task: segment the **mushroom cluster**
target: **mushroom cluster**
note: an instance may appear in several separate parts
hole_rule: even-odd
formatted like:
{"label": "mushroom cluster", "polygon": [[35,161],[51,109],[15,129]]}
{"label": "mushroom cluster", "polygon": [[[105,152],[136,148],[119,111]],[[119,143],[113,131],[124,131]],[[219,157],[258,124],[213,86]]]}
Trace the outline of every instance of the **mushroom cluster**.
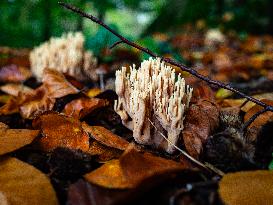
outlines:
{"label": "mushroom cluster", "polygon": [[75,33],[71,33],[65,34],[59,38],[52,38],[48,41],[35,48],[31,51],[30,56],[31,69],[36,78],[40,80],[42,79],[43,70],[46,68],[54,69],[60,72],[65,73],[74,77],[79,80],[85,80],[90,77],[93,80],[97,80],[97,74],[95,73],[95,69],[97,65],[97,59],[93,56],[92,52],[84,50],[84,38],[83,33],[77,32]]}
{"label": "mushroom cluster", "polygon": [[[186,85],[185,86],[185,81],[180,75],[176,75],[174,69],[171,67],[166,65],[158,59],[153,59],[151,58],[142,62],[140,68],[138,69],[133,65],[128,73],[126,67],[124,67],[120,70],[116,71],[116,77],[115,86],[118,99],[115,103],[114,108],[121,118],[123,125],[133,131],[133,136],[136,141],[141,144],[152,145],[158,148],[160,148],[172,154],[175,150],[173,145],[177,144],[180,135],[183,128],[183,121],[185,117],[185,112],[189,105],[193,89]],[[168,142],[163,138],[162,134],[168,137]]]}

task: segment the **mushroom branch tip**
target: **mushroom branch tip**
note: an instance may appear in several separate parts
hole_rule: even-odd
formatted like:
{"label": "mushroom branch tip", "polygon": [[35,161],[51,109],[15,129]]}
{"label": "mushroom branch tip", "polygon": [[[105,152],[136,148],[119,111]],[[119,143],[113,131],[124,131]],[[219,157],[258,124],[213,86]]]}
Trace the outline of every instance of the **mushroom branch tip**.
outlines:
{"label": "mushroom branch tip", "polygon": [[[140,68],[136,69],[135,64],[128,69],[122,66],[121,70],[116,71],[115,89],[119,99],[115,101],[114,110],[120,115],[122,122],[125,126],[133,131],[133,136],[137,143],[151,145],[163,149],[169,153],[173,153],[176,149],[173,145],[177,144],[180,135],[183,129],[183,122],[185,117],[185,113],[189,105],[193,89],[186,85],[184,78],[182,78],[180,74],[176,75],[175,71],[172,67],[168,66],[158,58],[155,59],[151,58],[142,62]],[[169,141],[162,138],[161,133],[165,133]],[[150,119],[155,126],[154,128],[151,124]]]}

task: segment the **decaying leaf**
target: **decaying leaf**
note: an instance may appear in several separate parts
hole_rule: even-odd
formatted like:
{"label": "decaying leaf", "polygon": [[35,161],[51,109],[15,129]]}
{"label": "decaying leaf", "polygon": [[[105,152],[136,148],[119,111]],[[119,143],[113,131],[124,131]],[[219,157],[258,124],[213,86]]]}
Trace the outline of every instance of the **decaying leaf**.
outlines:
{"label": "decaying leaf", "polygon": [[12,83],[22,82],[29,78],[32,75],[30,70],[28,68],[15,65],[16,64],[13,64],[5,66],[0,69],[0,81],[3,82],[14,82]]}
{"label": "decaying leaf", "polygon": [[74,100],[67,104],[66,105],[63,111],[63,113],[69,116],[73,116],[75,118],[82,118],[87,115],[89,114],[96,109],[99,108],[107,106],[109,104],[107,100],[95,98],[82,98]]}
{"label": "decaying leaf", "polygon": [[[47,176],[35,168],[15,158],[1,158],[0,161],[0,204],[24,205],[36,204],[43,205],[57,205],[58,201],[54,190]],[[5,199],[7,203],[4,203],[3,198]]]}
{"label": "decaying leaf", "polygon": [[132,194],[127,190],[107,189],[102,187],[91,184],[84,180],[80,179],[80,180],[70,186],[68,192],[68,204],[71,205],[84,205],[101,204],[105,205],[124,204],[130,204],[127,202],[131,202],[134,199]]}
{"label": "decaying leaf", "polygon": [[[273,113],[268,111],[258,116],[253,123],[250,124],[249,128],[253,127],[260,128],[260,127],[268,122],[273,120]],[[256,105],[249,109],[247,113],[245,114],[244,119],[245,122],[249,120],[252,116],[263,109],[261,106],[257,105]],[[273,106],[273,100],[262,99],[264,100],[260,100],[268,105],[269,105]]]}
{"label": "decaying leaf", "polygon": [[122,151],[118,149],[117,149],[107,146],[104,145],[95,140],[90,140],[90,146],[88,151],[86,152],[92,156],[96,156],[97,157],[97,161],[101,162],[105,162],[110,160],[112,159],[116,159],[120,157],[122,153]]}
{"label": "decaying leaf", "polygon": [[79,92],[80,91],[76,88],[69,82],[65,79],[64,75],[55,70],[49,69],[44,69],[44,71],[42,81],[48,91],[48,93],[49,97],[54,98],[58,98],[63,97],[70,94],[75,94]]}
{"label": "decaying leaf", "polygon": [[106,163],[99,168],[85,175],[85,179],[94,184],[99,185],[106,188],[116,188],[120,189],[129,188],[133,188],[137,186],[149,178],[154,177],[161,177],[164,175],[170,176],[170,173],[178,172],[186,168],[174,161],[155,156],[149,153],[141,153],[133,148],[132,147],[128,147],[124,154],[120,158],[119,160],[113,160]]}
{"label": "decaying leaf", "polygon": [[3,92],[13,96],[19,96],[17,95],[21,92],[28,92],[32,90],[31,88],[26,86],[22,84],[18,84],[10,83],[8,84],[6,84],[0,87],[0,90]]}
{"label": "decaying leaf", "polygon": [[79,149],[86,152],[89,148],[89,137],[87,133],[83,131],[80,121],[71,117],[55,113],[46,113],[38,117],[40,118],[34,119],[33,126],[41,129],[43,137],[38,142],[42,150],[47,151],[51,151],[58,147],[64,147],[74,149]]}
{"label": "decaying leaf", "polygon": [[17,129],[9,129],[9,127],[3,123],[0,122],[0,155],[2,155],[11,152],[20,148],[31,143],[38,135],[40,130]]}
{"label": "decaying leaf", "polygon": [[54,106],[55,100],[56,99],[50,98],[49,97],[47,91],[43,85],[33,91],[25,93],[20,93],[18,97],[18,101],[20,113],[22,117],[28,119],[32,119],[36,116],[46,111],[52,110]]}
{"label": "decaying leaf", "polygon": [[[195,89],[194,98],[197,102],[192,104],[189,108],[186,117],[184,125],[184,130],[182,131],[183,135],[183,138],[186,149],[192,157],[198,158],[202,151],[204,143],[206,142],[209,136],[214,130],[214,129],[218,127],[219,121],[219,109],[215,102],[212,91],[207,87],[202,86],[198,88],[200,89]],[[198,94],[195,93],[198,92]]]}
{"label": "decaying leaf", "polygon": [[221,197],[225,204],[230,205],[254,205],[259,204],[268,205],[272,204],[273,198],[273,171],[257,170],[259,171],[249,171],[233,173],[228,174],[224,176],[220,182],[219,191]]}
{"label": "decaying leaf", "polygon": [[117,135],[116,135],[107,129],[101,126],[90,126],[86,123],[84,122],[82,125],[83,129],[88,133],[95,139],[101,143],[102,144],[111,147],[121,150],[125,150],[129,144],[129,142],[122,138]]}
{"label": "decaying leaf", "polygon": [[0,114],[3,115],[13,114],[19,112],[19,107],[17,99],[14,97],[10,97],[12,98],[9,98],[7,102],[0,108]]}

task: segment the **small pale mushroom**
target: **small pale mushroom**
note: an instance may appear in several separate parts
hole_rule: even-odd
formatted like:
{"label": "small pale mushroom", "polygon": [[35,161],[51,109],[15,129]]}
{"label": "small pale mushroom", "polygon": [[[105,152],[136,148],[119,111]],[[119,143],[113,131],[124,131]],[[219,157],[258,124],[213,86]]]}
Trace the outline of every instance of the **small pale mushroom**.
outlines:
{"label": "small pale mushroom", "polygon": [[[186,85],[185,86],[185,81],[180,75],[176,75],[174,69],[166,65],[158,59],[153,59],[151,58],[142,62],[141,67],[137,70],[134,65],[130,68],[130,72],[127,73],[126,67],[122,67],[121,70],[116,71],[116,77],[115,86],[118,99],[115,103],[114,108],[116,112],[120,115],[123,125],[132,130],[134,139],[141,144],[151,145],[163,149],[169,153],[173,153],[175,149],[173,145],[177,145],[178,140],[182,130],[183,130],[183,121],[185,117],[185,112],[189,105],[193,89]],[[168,142],[161,136],[165,134],[170,142]]]}

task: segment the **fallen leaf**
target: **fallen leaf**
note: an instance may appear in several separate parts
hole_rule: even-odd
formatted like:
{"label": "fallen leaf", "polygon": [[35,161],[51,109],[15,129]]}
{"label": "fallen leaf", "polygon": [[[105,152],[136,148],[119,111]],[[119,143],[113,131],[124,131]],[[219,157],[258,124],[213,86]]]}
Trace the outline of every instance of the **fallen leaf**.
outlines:
{"label": "fallen leaf", "polygon": [[20,106],[19,108],[21,116],[26,119],[32,119],[39,115],[40,114],[46,111],[52,110],[54,106],[55,100],[56,99],[50,98],[49,99],[48,95],[47,91],[43,85],[41,86],[35,90],[28,92],[23,93],[19,93],[18,99],[19,101]]}
{"label": "fallen leaf", "polygon": [[24,146],[29,144],[38,136],[39,132],[39,130],[19,129],[9,129],[9,127],[3,123],[0,122],[0,155],[2,155],[16,150]]}
{"label": "fallen leaf", "polygon": [[176,173],[186,168],[177,162],[159,157],[153,155],[149,153],[141,153],[131,147],[129,147],[122,156],[121,156],[119,160],[115,160],[109,161],[97,169],[85,175],[84,174],[85,179],[91,183],[107,188],[114,188],[121,189],[130,188],[134,188],[139,185],[146,180],[152,177],[159,177],[159,179],[164,179],[163,175],[166,176],[170,176],[170,173]]}
{"label": "fallen leaf", "polygon": [[142,153],[135,149],[134,146],[129,146],[120,158],[120,164],[122,168],[123,172],[126,177],[134,187],[139,185],[149,178],[158,178],[162,180],[166,177],[170,177],[172,173],[177,173],[187,168],[181,164],[175,161],[156,156],[150,153],[146,152]]}
{"label": "fallen leaf", "polygon": [[273,198],[273,171],[259,170],[257,171],[247,171],[227,174],[221,179],[219,186],[219,193],[221,198],[225,204],[232,205],[245,205],[245,204],[249,205],[260,204],[267,205],[272,204]]}
{"label": "fallen leaf", "polygon": [[86,152],[92,156],[96,156],[97,157],[97,161],[102,162],[106,162],[112,159],[118,158],[120,157],[122,153],[121,150],[120,150],[110,147],[104,145],[95,140],[90,140],[90,146],[88,151]]}
{"label": "fallen leaf", "polygon": [[189,109],[188,109],[184,123],[184,130],[182,131],[184,144],[189,154],[195,158],[199,158],[199,156],[203,150],[203,146],[207,140],[214,130],[214,129],[218,127],[219,121],[219,109],[215,102],[215,100],[212,94],[208,94],[213,91],[207,90],[206,92],[208,97],[204,98],[199,98],[197,102],[190,105]]}
{"label": "fallen leaf", "polygon": [[120,165],[120,161],[118,160],[112,160],[107,162],[102,166],[95,170],[85,175],[84,176],[85,179],[92,183],[108,188],[116,188],[121,189],[132,188],[133,186],[129,180],[124,175],[123,171]]}
{"label": "fallen leaf", "polygon": [[[38,204],[41,205],[57,205],[58,201],[54,190],[50,182],[50,179],[44,174],[35,168],[30,165],[23,162],[15,158],[8,157],[0,159],[0,194],[1,192],[0,199],[1,199],[1,195],[8,202],[5,204],[22,205]],[[2,204],[5,203],[1,200],[0,203]]]}
{"label": "fallen leaf", "polygon": [[215,97],[218,99],[224,99],[231,96],[231,95],[234,93],[230,91],[222,88],[220,88],[216,93]]}
{"label": "fallen leaf", "polygon": [[7,103],[2,106],[1,105],[0,111],[0,115],[7,115],[17,113],[19,112],[19,105],[17,99],[18,98],[12,97],[8,99]]}
{"label": "fallen leaf", "polygon": [[36,89],[28,92],[19,92],[18,96],[17,97],[13,97],[4,105],[0,108],[0,114],[5,115],[11,114],[19,112],[23,118],[29,119],[33,119],[36,116],[46,111],[52,110],[54,106],[55,100],[56,99],[50,98],[48,96],[47,91],[43,85]]}
{"label": "fallen leaf", "polygon": [[40,148],[45,151],[51,151],[58,147],[64,147],[72,149],[79,149],[86,152],[89,148],[89,138],[88,134],[83,131],[80,121],[71,117],[51,112],[48,113],[45,113],[41,115],[33,121],[33,127],[41,129],[43,137],[38,141]]}
{"label": "fallen leaf", "polygon": [[82,126],[85,131],[91,135],[91,136],[102,144],[107,146],[115,148],[120,150],[124,150],[128,147],[129,143],[129,142],[117,135],[116,135],[107,129],[101,126],[89,126],[87,123],[83,122]]}
{"label": "fallen leaf", "polygon": [[22,82],[29,78],[32,75],[30,70],[28,68],[19,66],[12,64],[10,65],[5,66],[0,69],[0,81],[3,82],[14,82],[12,83]]}
{"label": "fallen leaf", "polygon": [[[261,127],[269,121],[272,121],[273,119],[273,113],[269,111],[266,112],[258,116],[249,126],[249,128],[254,127],[259,128]],[[244,122],[248,121],[252,116],[263,109],[264,108],[258,105],[256,105],[254,106],[248,110],[244,117]],[[272,100],[262,99],[264,100],[260,100],[268,105],[269,105],[273,106],[273,102]]]}
{"label": "fallen leaf", "polygon": [[3,92],[13,96],[18,96],[19,92],[28,92],[33,90],[29,87],[22,84],[20,84],[8,83],[10,84],[6,84],[0,87],[0,90]]}
{"label": "fallen leaf", "polygon": [[70,186],[68,190],[68,203],[66,204],[73,205],[84,205],[101,204],[105,205],[124,204],[130,204],[127,202],[130,202],[134,200],[133,196],[135,197],[136,195],[132,195],[131,191],[125,190],[111,189],[107,189],[102,187],[91,184],[81,179],[80,180]]}
{"label": "fallen leaf", "polygon": [[42,81],[44,85],[48,91],[48,96],[52,98],[60,98],[70,94],[75,94],[79,92],[79,90],[72,85],[69,81],[67,81],[64,75],[55,70],[49,69],[44,69],[44,71]]}
{"label": "fallen leaf", "polygon": [[63,113],[69,116],[74,116],[72,117],[80,119],[82,118],[89,114],[96,109],[99,108],[107,106],[109,104],[107,100],[95,98],[82,98],[74,100],[67,104],[66,105],[63,111]]}

